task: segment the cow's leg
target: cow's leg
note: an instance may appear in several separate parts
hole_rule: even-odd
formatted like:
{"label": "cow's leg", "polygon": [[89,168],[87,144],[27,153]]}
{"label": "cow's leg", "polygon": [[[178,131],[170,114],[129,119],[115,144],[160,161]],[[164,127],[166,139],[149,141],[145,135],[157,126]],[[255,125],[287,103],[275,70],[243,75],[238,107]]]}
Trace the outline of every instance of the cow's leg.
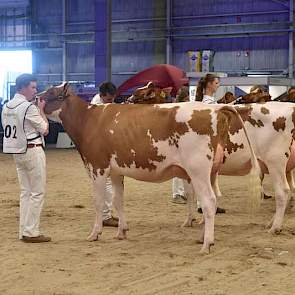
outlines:
{"label": "cow's leg", "polygon": [[113,204],[117,212],[119,218],[118,231],[116,237],[118,240],[126,239],[126,233],[128,230],[128,225],[127,225],[124,213],[123,203],[124,187],[124,176],[118,175],[111,175],[111,177],[113,188]]}
{"label": "cow's leg", "polygon": [[286,175],[287,179],[291,192],[293,192],[294,194],[295,190],[295,186],[293,174],[293,170],[286,172]]}
{"label": "cow's leg", "polygon": [[215,195],[217,198],[222,197],[222,194],[219,187],[218,178],[218,173],[211,175],[211,181],[213,190],[215,194]]}
{"label": "cow's leg", "polygon": [[[269,231],[271,233],[279,233],[281,230],[282,225],[285,211],[288,200],[288,197],[290,190],[287,180],[286,176],[284,167],[282,167],[283,165],[280,167],[273,167],[269,166],[269,172],[274,186],[275,194],[276,210],[273,219],[272,225]],[[279,162],[279,158],[277,163],[281,163],[283,162]]]}
{"label": "cow's leg", "polygon": [[200,240],[203,240],[203,244],[202,248],[200,252],[208,254],[210,252],[210,248],[214,243],[214,222],[216,207],[216,198],[213,190],[211,184],[210,177],[210,173],[208,170],[206,174],[206,165],[204,165],[204,169],[192,170],[191,171],[187,170],[192,182],[193,190],[198,191],[198,195],[203,212],[204,222],[204,233]]}
{"label": "cow's leg", "polygon": [[183,181],[184,185],[184,191],[186,192],[187,198],[188,211],[188,215],[185,221],[182,226],[185,227],[192,227],[192,224],[195,219],[195,193],[192,184],[187,182],[186,180]]}
{"label": "cow's leg", "polygon": [[198,189],[198,196],[199,196],[202,209],[203,213],[204,221],[205,221],[204,228],[202,235],[204,235],[203,241],[203,245],[201,251],[201,253],[209,253],[210,251],[210,247],[215,244],[214,243],[214,221],[216,209],[216,198],[209,179],[206,181],[197,183],[193,183],[194,188],[197,187]]}
{"label": "cow's leg", "polygon": [[265,176],[262,172],[260,177],[261,183],[261,198],[264,199],[270,199],[272,196],[265,194],[265,191],[263,185],[264,176]]}
{"label": "cow's leg", "polygon": [[96,213],[96,215],[94,225],[91,233],[87,238],[88,241],[97,241],[102,233],[103,222],[102,213],[105,200],[106,180],[106,175],[104,174],[103,176],[99,175],[93,180],[93,200]]}

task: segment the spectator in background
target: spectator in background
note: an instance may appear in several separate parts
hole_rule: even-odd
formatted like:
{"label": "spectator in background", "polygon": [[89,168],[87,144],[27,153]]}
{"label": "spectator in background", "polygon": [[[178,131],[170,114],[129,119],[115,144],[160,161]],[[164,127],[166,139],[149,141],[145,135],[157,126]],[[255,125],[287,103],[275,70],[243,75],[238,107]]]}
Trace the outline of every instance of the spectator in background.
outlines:
{"label": "spectator in background", "polygon": [[[117,227],[118,225],[118,218],[113,216],[112,215],[112,186],[111,179],[112,178],[108,177],[106,182],[105,195],[105,203],[103,209],[103,225],[106,226],[110,226]],[[115,100],[117,90],[115,85],[113,83],[109,82],[104,82],[99,85],[99,93],[94,96],[90,103],[96,105],[110,103],[114,103],[114,98]]]}
{"label": "spectator in background", "polygon": [[[220,85],[219,77],[213,74],[206,74],[206,76],[201,78],[199,81],[197,88],[196,95],[196,101],[202,101],[203,103],[212,104],[217,103],[217,99],[214,96],[215,93]],[[180,199],[184,199],[183,198],[184,195],[185,203],[187,198],[185,197],[185,193],[182,179],[179,179],[175,182],[173,178],[173,193],[179,192],[183,191],[183,195],[180,195],[181,196],[176,198]],[[217,209],[216,213],[225,213],[225,209],[217,207]],[[197,202],[198,212],[202,214],[202,209],[200,206],[199,202]],[[177,202],[172,199],[172,202],[176,203]],[[179,204],[181,200],[178,202]]]}
{"label": "spectator in background", "polygon": [[116,94],[117,90],[115,85],[113,83],[109,82],[104,82],[99,85],[99,93],[94,96],[91,101],[91,104],[100,104],[113,103],[116,96]]}
{"label": "spectator in background", "polygon": [[[187,196],[186,198],[183,182],[183,180],[179,178],[175,177],[174,177],[172,181],[172,198],[171,202],[178,204],[186,204],[187,200]],[[189,90],[188,86],[182,86],[178,91],[176,97],[175,102],[182,102],[189,101]]]}
{"label": "spectator in background", "polygon": [[[213,74],[208,73],[205,77],[202,77],[199,81],[197,88],[196,95],[196,100],[201,101],[206,104],[213,104],[217,103],[217,99],[214,96],[214,95],[219,87],[220,86],[220,82],[219,77]],[[216,213],[225,213],[225,209],[218,207],[217,208]],[[198,208],[198,212],[202,214],[202,208],[201,208],[199,203],[197,204]]]}
{"label": "spectator in background", "polygon": [[200,101],[207,104],[212,104],[217,103],[217,99],[214,96],[215,93],[220,85],[219,77],[213,74],[206,74],[206,76],[201,78],[199,81],[197,88],[196,95],[196,101]]}

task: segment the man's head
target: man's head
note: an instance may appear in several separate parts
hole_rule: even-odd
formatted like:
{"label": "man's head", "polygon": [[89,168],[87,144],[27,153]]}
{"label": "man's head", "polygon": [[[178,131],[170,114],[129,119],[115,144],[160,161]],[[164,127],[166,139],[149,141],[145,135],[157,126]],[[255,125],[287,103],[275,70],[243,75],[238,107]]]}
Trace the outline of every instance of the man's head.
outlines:
{"label": "man's head", "polygon": [[103,82],[99,87],[100,96],[104,104],[105,103],[112,103],[114,100],[115,99],[117,90],[115,85],[113,83],[109,82]]}
{"label": "man's head", "polygon": [[37,80],[32,74],[28,74],[26,73],[21,75],[16,78],[16,91],[20,94],[24,95],[28,101],[31,101],[34,97],[37,92]]}

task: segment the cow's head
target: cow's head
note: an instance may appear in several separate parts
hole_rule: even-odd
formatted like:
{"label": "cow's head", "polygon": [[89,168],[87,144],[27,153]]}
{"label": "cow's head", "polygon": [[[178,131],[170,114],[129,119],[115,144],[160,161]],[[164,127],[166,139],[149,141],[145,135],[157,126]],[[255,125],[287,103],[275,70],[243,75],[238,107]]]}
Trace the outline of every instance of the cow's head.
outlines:
{"label": "cow's head", "polygon": [[189,87],[187,86],[184,86],[180,87],[177,93],[176,98],[176,102],[186,102],[190,100],[189,93]]}
{"label": "cow's head", "polygon": [[241,102],[244,103],[257,103],[266,102],[271,100],[271,95],[270,97],[269,93],[263,92],[255,92],[257,93],[252,92],[252,93],[247,94],[243,96],[242,95]]}
{"label": "cow's head", "polygon": [[132,95],[126,100],[131,103],[144,104],[158,104],[167,102],[167,98],[169,97],[172,90],[172,87],[164,88],[162,89],[151,82],[149,82],[146,86],[136,89]]}
{"label": "cow's head", "polygon": [[287,101],[290,102],[295,102],[295,89],[293,88],[291,88],[288,92]]}
{"label": "cow's head", "polygon": [[232,102],[236,100],[236,98],[232,92],[226,92],[224,96],[220,99],[219,98],[218,103],[220,103],[227,104]]}
{"label": "cow's head", "polygon": [[44,111],[46,115],[50,120],[58,122],[62,122],[61,121],[59,117],[59,114],[61,110],[61,107],[64,101],[69,95],[70,91],[69,89],[69,85],[66,81],[60,85],[56,86],[53,86],[47,89],[47,90],[37,94],[36,97],[41,100],[45,100],[46,104],[45,105]]}

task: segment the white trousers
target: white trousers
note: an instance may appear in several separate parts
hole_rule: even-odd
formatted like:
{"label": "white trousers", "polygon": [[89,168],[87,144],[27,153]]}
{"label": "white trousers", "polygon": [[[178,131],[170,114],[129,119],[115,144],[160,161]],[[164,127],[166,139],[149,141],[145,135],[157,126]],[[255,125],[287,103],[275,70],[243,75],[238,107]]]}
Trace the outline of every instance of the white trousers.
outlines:
{"label": "white trousers", "polygon": [[112,217],[112,184],[111,179],[109,176],[106,181],[105,196],[105,201],[103,209],[103,220],[106,220]]}
{"label": "white trousers", "polygon": [[[184,196],[185,196],[184,181],[184,180],[180,178],[174,177],[172,181],[172,188],[173,198],[175,198],[177,194]],[[199,201],[197,197],[197,208],[200,208],[201,206]]]}
{"label": "white trousers", "polygon": [[32,148],[28,148],[26,154],[15,154],[14,157],[21,191],[20,194],[20,210],[19,233],[19,237],[21,240],[22,236],[35,237],[40,235],[39,225],[40,223],[40,216],[44,201],[46,185],[46,161],[45,154],[42,147],[36,147]]}
{"label": "white trousers", "polygon": [[183,179],[175,177],[174,177],[172,181],[172,192],[174,199],[176,195],[180,195],[184,196],[185,194],[184,188]]}

